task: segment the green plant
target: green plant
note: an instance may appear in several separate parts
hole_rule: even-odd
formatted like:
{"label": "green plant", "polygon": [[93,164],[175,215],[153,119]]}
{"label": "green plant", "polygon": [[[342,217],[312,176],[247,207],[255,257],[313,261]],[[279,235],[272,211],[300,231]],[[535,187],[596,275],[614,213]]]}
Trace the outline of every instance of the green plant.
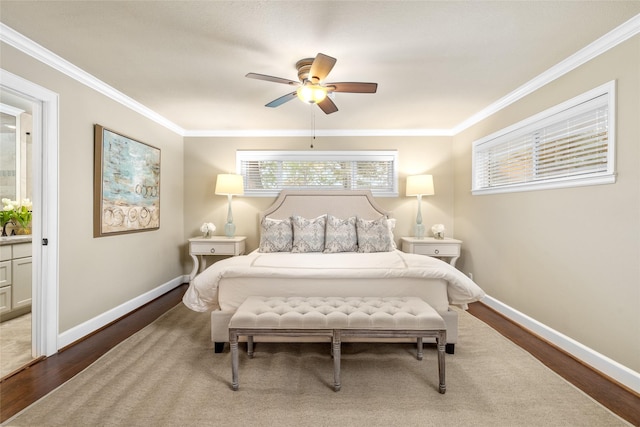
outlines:
{"label": "green plant", "polygon": [[23,199],[19,205],[17,201],[13,201],[7,198],[2,198],[3,207],[1,212],[0,210],[0,225],[4,227],[5,224],[11,221],[25,229],[29,228],[32,218],[32,202],[28,199]]}
{"label": "green plant", "polygon": [[3,198],[2,201],[3,206],[0,212],[0,226],[4,227],[5,224],[12,220],[14,210],[14,206],[11,200],[7,198]]}
{"label": "green plant", "polygon": [[23,204],[23,205],[14,210],[13,219],[23,228],[29,228],[32,218],[31,206],[28,207]]}

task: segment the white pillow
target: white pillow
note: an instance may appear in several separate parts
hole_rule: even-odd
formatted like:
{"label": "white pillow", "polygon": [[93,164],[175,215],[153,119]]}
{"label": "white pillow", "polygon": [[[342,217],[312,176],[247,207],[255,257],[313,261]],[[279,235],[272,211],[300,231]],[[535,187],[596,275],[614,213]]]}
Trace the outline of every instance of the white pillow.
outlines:
{"label": "white pillow", "polygon": [[281,220],[278,220],[265,217],[262,221],[261,225],[261,229],[259,249],[260,252],[290,252],[292,249],[293,236],[291,220],[289,218]]}
{"label": "white pillow", "polygon": [[358,252],[366,253],[379,252],[388,252],[394,250],[390,236],[389,226],[386,217],[383,216],[376,220],[365,220],[361,218],[357,218],[356,223],[358,242]]}
{"label": "white pillow", "polygon": [[358,244],[356,228],[356,217],[352,217],[345,219],[341,219],[331,215],[328,215],[326,226],[324,253],[351,252],[356,252],[358,248]]}
{"label": "white pillow", "polygon": [[322,215],[313,219],[308,219],[295,215],[292,217],[293,227],[293,246],[291,252],[297,253],[314,252],[322,252],[325,248],[325,227],[327,215]]}

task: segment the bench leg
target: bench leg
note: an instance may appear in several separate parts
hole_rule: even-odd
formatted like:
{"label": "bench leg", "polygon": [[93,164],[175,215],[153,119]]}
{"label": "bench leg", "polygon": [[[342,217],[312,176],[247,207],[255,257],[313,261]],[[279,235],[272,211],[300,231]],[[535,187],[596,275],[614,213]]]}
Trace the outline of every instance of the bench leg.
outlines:
{"label": "bench leg", "polygon": [[232,375],[232,387],[234,391],[238,390],[239,386],[238,375],[238,337],[236,332],[230,332],[230,347],[231,353]]}
{"label": "bench leg", "polygon": [[247,353],[249,358],[253,358],[254,354],[254,347],[253,336],[248,336],[247,339]]}
{"label": "bench leg", "polygon": [[423,360],[423,339],[422,337],[418,337],[417,340],[417,360]]}
{"label": "bench leg", "polygon": [[443,395],[446,391],[445,376],[445,358],[446,336],[446,331],[439,331],[438,337],[436,338],[437,342],[438,354],[438,360],[439,382],[439,392]]}
{"label": "bench leg", "polygon": [[332,349],[334,364],[334,391],[338,392],[341,388],[340,371],[341,347],[341,338],[339,330],[334,330],[333,334],[332,345]]}

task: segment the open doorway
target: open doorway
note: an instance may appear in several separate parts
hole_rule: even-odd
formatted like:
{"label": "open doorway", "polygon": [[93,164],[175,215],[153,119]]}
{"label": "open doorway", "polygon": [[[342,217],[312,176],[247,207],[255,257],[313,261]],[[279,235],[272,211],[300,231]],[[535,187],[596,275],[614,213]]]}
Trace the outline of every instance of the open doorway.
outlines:
{"label": "open doorway", "polygon": [[[30,303],[31,319],[31,359],[54,354],[58,349],[58,238],[58,94],[4,70],[0,68],[0,102],[7,104],[18,104],[17,108],[31,112],[32,121],[30,165],[31,169],[31,179],[32,210],[30,242],[31,268],[22,265],[21,272],[25,275],[31,274],[31,299]],[[25,247],[21,247],[17,253],[27,259],[29,254],[24,251]]]}
{"label": "open doorway", "polygon": [[0,225],[2,229],[2,236],[0,240],[0,378],[7,376],[32,362],[36,356],[34,353],[31,309],[32,305],[32,244],[31,225],[33,218],[32,200],[33,196],[33,160],[32,156],[33,112],[33,102],[2,90],[0,94],[0,196],[2,200],[2,211],[0,211]]}

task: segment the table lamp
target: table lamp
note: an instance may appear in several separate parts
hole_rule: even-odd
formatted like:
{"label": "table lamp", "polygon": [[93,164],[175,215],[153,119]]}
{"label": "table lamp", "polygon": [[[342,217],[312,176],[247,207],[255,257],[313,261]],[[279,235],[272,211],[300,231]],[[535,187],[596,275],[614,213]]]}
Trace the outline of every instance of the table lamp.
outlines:
{"label": "table lamp", "polygon": [[414,237],[418,239],[424,238],[425,232],[425,228],[422,222],[421,205],[423,195],[435,195],[434,188],[433,179],[432,175],[416,175],[414,176],[408,176],[406,184],[406,196],[417,196],[418,204],[418,208],[416,220],[414,227]]}
{"label": "table lamp", "polygon": [[228,208],[227,221],[224,228],[226,237],[234,237],[236,228],[233,222],[232,207],[232,195],[240,195],[244,194],[243,176],[235,174],[218,174],[216,183],[215,192],[216,195],[227,195],[228,199]]}

